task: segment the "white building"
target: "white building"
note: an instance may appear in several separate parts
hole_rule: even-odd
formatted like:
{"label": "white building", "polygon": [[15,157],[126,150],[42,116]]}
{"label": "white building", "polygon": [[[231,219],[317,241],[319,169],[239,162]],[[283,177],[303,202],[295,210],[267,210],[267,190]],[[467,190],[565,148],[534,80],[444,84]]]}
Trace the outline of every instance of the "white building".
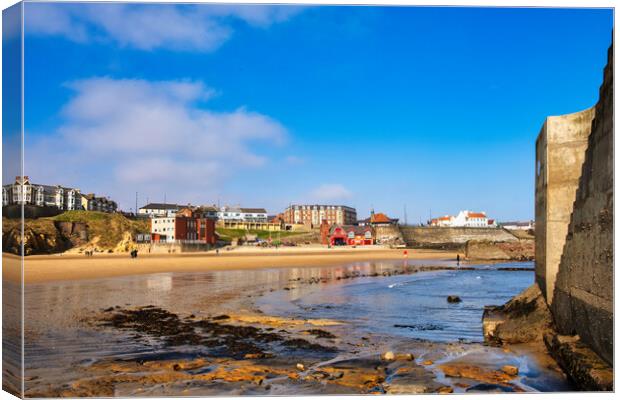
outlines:
{"label": "white building", "polygon": [[173,217],[182,207],[176,204],[153,203],[149,203],[138,210],[138,215],[152,217]]}
{"label": "white building", "polygon": [[221,207],[217,214],[218,219],[225,221],[232,221],[255,222],[268,222],[267,211],[263,208],[251,208],[233,207],[225,206]]}
{"label": "white building", "polygon": [[496,224],[494,220],[489,220],[485,212],[474,212],[467,210],[460,211],[456,217],[448,215],[431,220],[430,224],[431,226],[450,227],[475,227],[479,228],[496,227]]}
{"label": "white building", "polygon": [[174,242],[175,238],[176,217],[151,217],[151,237],[160,237],[166,242]]}
{"label": "white building", "polygon": [[440,217],[431,220],[430,225],[433,226],[444,227],[448,227],[452,226],[453,221],[455,217],[453,216],[447,215],[445,216]]}
{"label": "white building", "polygon": [[464,211],[460,211],[458,215],[454,219],[452,222],[452,227],[479,227],[481,228],[488,227],[488,218],[484,212],[474,212],[466,210]]}
{"label": "white building", "polygon": [[512,221],[510,222],[504,222],[500,223],[501,226],[506,229],[513,230],[530,230],[534,229],[535,223],[534,225],[534,221]]}

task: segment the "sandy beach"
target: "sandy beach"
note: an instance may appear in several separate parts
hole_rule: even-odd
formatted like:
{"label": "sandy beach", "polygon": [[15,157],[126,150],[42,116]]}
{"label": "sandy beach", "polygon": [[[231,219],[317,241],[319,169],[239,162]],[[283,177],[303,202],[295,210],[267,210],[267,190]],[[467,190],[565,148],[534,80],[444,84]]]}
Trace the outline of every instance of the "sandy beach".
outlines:
{"label": "sandy beach", "polygon": [[[124,276],[26,283],[26,392],[28,397],[231,395],[342,394],[388,393],[392,394],[558,390],[567,390],[567,385],[550,358],[535,348],[485,346],[480,337],[482,305],[500,303],[533,280],[531,271],[504,271],[480,264],[454,270],[455,262],[438,259],[447,254],[437,253],[403,263],[397,250],[390,253],[398,259],[370,261],[366,250],[324,255],[296,254],[290,250],[289,255],[259,254],[168,256],[145,256],[126,269]],[[27,258],[39,269],[63,270],[81,269],[85,258],[63,256]],[[99,271],[107,266],[118,275],[116,264],[130,265],[131,259],[117,256],[87,258]],[[183,266],[170,273],[137,273],[160,264]],[[214,270],[203,273],[180,272],[191,267],[194,262]],[[462,303],[446,303],[447,293],[462,296]],[[289,265],[303,259],[302,267],[268,268],[272,265]],[[503,373],[504,366],[515,366],[518,372]],[[337,263],[360,256],[362,261]],[[327,264],[323,266],[310,266],[310,260]],[[375,257],[390,257],[379,250]]]}
{"label": "sandy beach", "polygon": [[[214,253],[156,254],[142,254],[136,259],[131,259],[127,254],[110,254],[87,257],[83,255],[63,255],[27,256],[24,262],[24,273],[25,283],[32,283],[63,280],[74,280],[168,272],[192,272],[268,268],[325,266],[364,260],[368,261],[405,259],[403,249],[374,248],[370,250],[359,248],[354,249],[298,248],[262,249],[253,248],[244,250],[222,251],[218,254]],[[457,258],[455,252],[407,249],[406,259],[430,259],[436,260]],[[3,278],[13,281],[19,281],[19,257],[4,254]]]}

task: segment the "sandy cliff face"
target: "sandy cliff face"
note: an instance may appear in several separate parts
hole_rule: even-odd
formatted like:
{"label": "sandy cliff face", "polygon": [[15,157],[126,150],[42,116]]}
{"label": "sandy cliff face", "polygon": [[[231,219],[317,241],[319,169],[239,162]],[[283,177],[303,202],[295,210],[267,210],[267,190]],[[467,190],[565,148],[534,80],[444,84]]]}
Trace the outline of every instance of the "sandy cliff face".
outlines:
{"label": "sandy cliff face", "polygon": [[[47,220],[26,220],[24,227],[24,235],[23,239],[24,249],[24,255],[57,253],[65,251],[73,245],[70,239],[62,234],[55,226],[53,221]],[[18,220],[9,220],[5,219],[3,222],[3,252],[7,252],[15,254],[20,254],[22,241],[21,234],[21,227]]]}
{"label": "sandy cliff face", "polygon": [[[70,211],[51,218],[25,219],[24,224],[24,255],[47,254],[59,253],[67,251],[76,252],[82,252],[87,249],[99,252],[126,252],[134,247],[133,234],[148,231],[148,222],[130,220],[119,214],[108,214],[95,212],[77,211]],[[3,218],[3,252],[15,254],[21,254],[21,228],[19,219]]]}

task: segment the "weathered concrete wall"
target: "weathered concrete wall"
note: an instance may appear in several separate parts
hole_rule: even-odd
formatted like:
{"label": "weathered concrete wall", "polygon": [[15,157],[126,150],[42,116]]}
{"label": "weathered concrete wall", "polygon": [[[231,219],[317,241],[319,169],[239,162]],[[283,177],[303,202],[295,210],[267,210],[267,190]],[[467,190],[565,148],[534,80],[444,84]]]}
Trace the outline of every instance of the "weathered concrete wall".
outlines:
{"label": "weathered concrete wall", "polygon": [[584,342],[602,358],[613,366],[613,191],[613,53],[610,47],[608,54],[608,63],[605,69],[603,83],[600,89],[595,118],[593,122],[572,213],[561,258],[551,306],[552,313],[559,333],[567,335],[578,334]]}
{"label": "weathered concrete wall", "polygon": [[594,113],[594,107],[580,112],[559,116],[548,117],[542,127],[536,142],[536,176],[535,181],[536,195],[535,204],[536,226],[536,280],[547,302],[551,302],[556,278],[576,191],[578,184]]}
{"label": "weathered concrete wall", "polygon": [[375,236],[378,241],[382,242],[398,240],[402,240],[402,235],[398,225],[391,225],[387,226],[375,226]]}
{"label": "weathered concrete wall", "polygon": [[439,227],[401,227],[401,231],[404,239],[408,246],[415,247],[442,248],[463,248],[466,243],[471,240],[482,240],[499,242],[504,241],[514,241],[518,240],[515,236],[505,230],[497,228],[461,228]]}

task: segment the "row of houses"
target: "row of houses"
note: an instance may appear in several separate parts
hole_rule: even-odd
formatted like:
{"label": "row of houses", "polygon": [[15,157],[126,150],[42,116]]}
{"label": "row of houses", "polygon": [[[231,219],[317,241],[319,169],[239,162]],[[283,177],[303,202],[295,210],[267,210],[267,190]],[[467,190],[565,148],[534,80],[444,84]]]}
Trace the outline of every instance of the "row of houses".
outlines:
{"label": "row of houses", "polygon": [[17,176],[13,184],[3,185],[3,206],[18,205],[29,205],[41,207],[52,207],[63,211],[74,210],[85,210],[92,211],[113,212],[117,210],[118,206],[116,202],[108,198],[100,196],[96,196],[94,193],[86,194],[81,193],[80,189],[61,186],[62,185],[50,185],[31,183],[29,176]]}
{"label": "row of houses", "polygon": [[[263,208],[249,208],[225,206],[221,207],[211,206],[199,206],[200,212],[210,218],[227,221],[260,222],[268,223],[268,218],[267,211]],[[138,215],[146,217],[157,217],[166,216],[170,217],[176,215],[180,210],[193,207],[190,205],[184,206],[176,204],[154,203],[150,203],[138,209]]]}

